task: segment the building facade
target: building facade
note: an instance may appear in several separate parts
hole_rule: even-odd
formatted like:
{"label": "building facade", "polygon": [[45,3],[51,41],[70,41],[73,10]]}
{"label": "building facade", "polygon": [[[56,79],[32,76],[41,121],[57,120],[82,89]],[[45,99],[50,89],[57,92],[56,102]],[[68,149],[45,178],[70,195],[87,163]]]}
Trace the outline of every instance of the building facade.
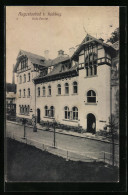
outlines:
{"label": "building facade", "polygon": [[116,55],[116,51],[113,47],[108,45],[104,43],[102,39],[97,39],[89,35],[87,35],[82,42],[75,51],[74,47],[70,49],[70,56],[64,54],[62,50],[58,51],[58,57],[52,60],[48,56],[48,51],[45,51],[44,57],[38,56],[21,50],[17,58],[17,63],[15,67],[15,71],[17,74],[17,92],[19,97],[17,101],[17,109],[16,113],[19,118],[23,117],[27,118],[31,120],[33,115],[35,115],[37,119],[37,123],[40,123],[42,121],[46,121],[53,122],[55,119],[57,123],[66,125],[70,126],[81,127],[89,132],[95,133],[100,130],[103,130],[108,123],[111,112],[111,106],[110,102],[111,98],[111,72],[112,60]]}
{"label": "building facade", "polygon": [[16,84],[12,83],[7,83],[6,86],[6,114],[8,119],[11,115],[13,116],[16,116]]}

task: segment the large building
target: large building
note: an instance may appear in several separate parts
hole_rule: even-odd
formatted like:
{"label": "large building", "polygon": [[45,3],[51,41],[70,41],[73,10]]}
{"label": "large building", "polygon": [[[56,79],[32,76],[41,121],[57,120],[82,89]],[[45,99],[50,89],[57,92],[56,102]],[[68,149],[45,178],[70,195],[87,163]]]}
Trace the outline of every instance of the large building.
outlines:
{"label": "large building", "polygon": [[33,115],[37,117],[37,123],[44,121],[54,122],[55,119],[57,123],[72,126],[81,127],[89,132],[94,132],[104,129],[108,123],[111,112],[111,76],[112,60],[116,58],[117,52],[115,48],[105,43],[103,39],[97,39],[89,35],[87,35],[75,51],[74,47],[70,49],[70,55],[65,55],[63,50],[58,50],[58,55],[54,60],[49,59],[49,51],[45,51],[44,57],[21,50],[18,55],[15,67],[15,71],[17,74],[17,94],[18,96],[16,104],[17,104],[16,110],[17,120],[21,118],[26,118],[30,120],[32,119]]}

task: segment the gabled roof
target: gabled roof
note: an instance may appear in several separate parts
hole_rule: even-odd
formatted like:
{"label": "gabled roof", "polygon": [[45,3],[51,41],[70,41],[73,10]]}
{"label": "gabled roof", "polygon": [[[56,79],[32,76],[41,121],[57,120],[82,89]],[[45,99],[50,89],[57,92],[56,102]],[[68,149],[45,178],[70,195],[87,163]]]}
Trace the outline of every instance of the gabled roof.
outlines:
{"label": "gabled roof", "polygon": [[15,72],[19,63],[19,60],[18,59],[21,57],[19,56],[25,55],[23,56],[27,56],[27,57],[31,62],[33,64],[37,64],[43,66],[44,66],[44,64],[45,58],[42,56],[29,52],[22,50],[20,50],[18,55],[17,60],[17,62],[14,68],[14,70]]}
{"label": "gabled roof", "polygon": [[51,59],[47,60],[42,56],[36,55],[38,54],[33,54],[33,53],[22,50],[20,50],[20,51],[17,58],[17,62],[14,69],[15,72],[17,67],[19,63],[18,57],[19,58],[23,55],[28,57],[28,58],[32,64],[36,64],[46,67],[53,66],[59,63],[66,61],[70,59],[70,57],[66,55],[60,56],[59,56],[56,58],[52,60]]}
{"label": "gabled roof", "polygon": [[86,36],[81,43],[77,49],[74,53],[71,58],[72,58],[80,52],[84,45],[88,44],[94,41],[102,45],[107,48],[110,48],[111,47],[111,49],[115,49],[109,45],[105,43],[99,39],[96,38],[88,34]]}

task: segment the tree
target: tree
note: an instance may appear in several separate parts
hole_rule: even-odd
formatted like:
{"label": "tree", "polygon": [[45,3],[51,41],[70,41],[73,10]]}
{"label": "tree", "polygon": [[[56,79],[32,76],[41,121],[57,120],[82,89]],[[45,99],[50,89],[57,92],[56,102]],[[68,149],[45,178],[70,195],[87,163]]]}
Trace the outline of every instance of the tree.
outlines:
{"label": "tree", "polygon": [[119,39],[119,28],[116,28],[114,32],[111,33],[111,36],[108,40],[107,38],[107,42],[109,42],[113,44],[114,43],[118,41]]}
{"label": "tree", "polygon": [[118,135],[117,130],[118,132],[119,124],[117,118],[114,114],[111,114],[110,118],[109,116],[109,123],[108,127],[110,128],[109,134],[112,140],[112,164],[114,167],[115,163],[115,139],[116,139]]}

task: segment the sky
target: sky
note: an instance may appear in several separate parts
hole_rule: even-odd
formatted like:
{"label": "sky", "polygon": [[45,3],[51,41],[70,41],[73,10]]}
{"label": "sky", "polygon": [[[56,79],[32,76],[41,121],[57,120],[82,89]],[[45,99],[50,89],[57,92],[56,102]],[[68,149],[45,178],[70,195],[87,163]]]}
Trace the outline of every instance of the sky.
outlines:
{"label": "sky", "polygon": [[[103,37],[105,43],[110,36],[112,32],[119,26],[119,7],[113,6],[100,6],[96,7],[92,6],[88,7],[89,6],[73,6],[75,7],[69,6],[22,6],[7,6],[6,9],[6,82],[12,82],[12,75],[13,65],[15,65],[17,56],[20,49],[34,53],[39,55],[44,56],[44,51],[49,49],[49,56],[51,59],[56,58],[60,49],[64,50],[65,54],[69,54],[69,48],[74,47],[82,42],[87,33],[97,38]],[[36,16],[32,16],[32,14],[37,14]]]}

